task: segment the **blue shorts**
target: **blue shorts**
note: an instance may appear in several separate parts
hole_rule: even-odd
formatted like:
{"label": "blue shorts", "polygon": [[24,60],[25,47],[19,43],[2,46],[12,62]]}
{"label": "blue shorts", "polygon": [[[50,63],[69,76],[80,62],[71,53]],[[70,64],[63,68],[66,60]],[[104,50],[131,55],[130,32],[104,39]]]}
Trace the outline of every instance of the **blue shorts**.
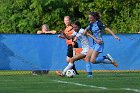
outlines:
{"label": "blue shorts", "polygon": [[100,44],[95,43],[91,46],[94,51],[102,53],[104,48],[104,43]]}

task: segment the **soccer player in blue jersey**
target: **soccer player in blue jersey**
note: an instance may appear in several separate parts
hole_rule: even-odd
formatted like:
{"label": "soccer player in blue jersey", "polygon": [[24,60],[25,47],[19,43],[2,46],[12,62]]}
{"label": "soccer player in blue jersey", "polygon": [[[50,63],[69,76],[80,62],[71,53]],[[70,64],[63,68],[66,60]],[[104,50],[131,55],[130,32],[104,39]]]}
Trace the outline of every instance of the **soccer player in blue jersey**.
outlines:
{"label": "soccer player in blue jersey", "polygon": [[[73,25],[74,31],[71,36],[69,36],[65,33],[64,32],[64,36],[69,39],[76,37],[78,41],[79,40],[81,43],[82,47],[82,51],[78,54],[71,58],[69,63],[63,71],[64,72],[56,71],[57,76],[58,75],[61,76],[65,76],[67,70],[72,68],[73,65],[75,61],[86,57],[87,53],[90,49],[90,45],[88,37],[88,35],[92,37],[93,39],[94,37],[95,42],[98,44],[102,44],[102,41],[100,41],[93,36],[91,35],[87,32],[85,34],[84,29],[81,28],[81,25],[79,21],[76,21]],[[86,68],[88,75],[88,77],[92,77],[92,70],[91,65],[89,61],[87,61],[86,64]],[[107,59],[106,57],[103,61],[104,61],[103,63],[113,64],[114,66],[114,63],[117,64],[114,62],[109,61],[108,57]]]}
{"label": "soccer player in blue jersey", "polygon": [[[112,55],[108,54],[107,55],[102,57],[98,57],[99,54],[103,52],[104,47],[104,43],[102,37],[103,31],[105,30],[112,34],[115,39],[120,40],[120,38],[115,35],[109,28],[105,27],[105,25],[101,22],[100,18],[99,13],[95,12],[91,12],[89,13],[89,17],[90,25],[85,29],[85,33],[89,31],[90,31],[94,34],[93,35],[89,34],[88,35],[93,38],[93,42],[92,49],[90,49],[86,55],[86,61],[88,62],[92,62],[94,64],[104,63],[107,64],[112,64],[116,67],[118,67],[118,65],[115,61],[111,56]],[[89,76],[92,76],[92,71],[90,65],[89,66],[89,71],[87,72],[91,72],[89,74]]]}

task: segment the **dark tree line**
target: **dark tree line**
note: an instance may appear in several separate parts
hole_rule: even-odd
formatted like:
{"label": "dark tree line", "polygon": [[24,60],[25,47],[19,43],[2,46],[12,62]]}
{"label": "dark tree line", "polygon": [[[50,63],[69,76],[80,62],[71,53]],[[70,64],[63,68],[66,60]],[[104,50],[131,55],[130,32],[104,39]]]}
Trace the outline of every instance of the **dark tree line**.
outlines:
{"label": "dark tree line", "polygon": [[104,24],[105,23],[107,27],[111,28],[116,33],[135,33],[139,31],[140,31],[140,0],[1,0],[0,3],[0,33],[35,33],[36,30],[40,29],[41,25],[44,24],[48,24],[50,28],[58,31],[59,30],[63,28],[64,28],[63,18],[65,15],[69,15],[72,19],[73,21],[76,20],[80,20],[80,23],[81,21],[83,27],[86,27],[88,24],[88,14],[86,14],[90,11],[95,11],[99,12],[102,16],[102,20]]}

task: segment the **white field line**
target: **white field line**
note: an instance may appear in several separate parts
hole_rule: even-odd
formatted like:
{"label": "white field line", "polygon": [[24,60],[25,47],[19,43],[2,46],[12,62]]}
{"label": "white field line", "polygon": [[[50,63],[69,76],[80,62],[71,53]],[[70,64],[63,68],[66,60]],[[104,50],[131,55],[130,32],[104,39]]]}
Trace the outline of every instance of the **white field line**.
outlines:
{"label": "white field line", "polygon": [[[80,86],[94,88],[96,88],[104,90],[107,89],[109,90],[109,88],[105,87],[99,87],[91,85],[82,84],[78,83],[70,82],[58,80],[52,80],[59,83],[70,84]],[[132,91],[138,93],[140,93],[140,90],[138,89],[124,88],[116,88],[116,90],[121,90]]]}
{"label": "white field line", "polygon": [[136,89],[126,88],[120,88],[123,90],[131,91],[135,92],[140,93],[140,90]]}
{"label": "white field line", "polygon": [[71,82],[64,81],[56,80],[52,80],[59,83],[71,84],[79,86],[89,87],[93,88],[106,89],[108,88],[105,87],[98,87],[96,86],[83,84]]}

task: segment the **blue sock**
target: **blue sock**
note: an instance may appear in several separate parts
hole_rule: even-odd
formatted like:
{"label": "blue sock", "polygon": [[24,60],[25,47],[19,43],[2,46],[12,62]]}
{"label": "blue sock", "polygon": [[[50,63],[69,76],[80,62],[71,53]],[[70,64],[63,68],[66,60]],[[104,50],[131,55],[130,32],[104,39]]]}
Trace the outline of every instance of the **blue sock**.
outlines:
{"label": "blue sock", "polygon": [[96,58],[96,63],[94,64],[101,64],[99,63],[107,64],[111,64],[111,61],[105,58],[107,57],[103,56],[101,57]]}
{"label": "blue sock", "polygon": [[90,62],[86,62],[86,68],[88,75],[91,75],[92,77],[92,70],[91,63]]}

